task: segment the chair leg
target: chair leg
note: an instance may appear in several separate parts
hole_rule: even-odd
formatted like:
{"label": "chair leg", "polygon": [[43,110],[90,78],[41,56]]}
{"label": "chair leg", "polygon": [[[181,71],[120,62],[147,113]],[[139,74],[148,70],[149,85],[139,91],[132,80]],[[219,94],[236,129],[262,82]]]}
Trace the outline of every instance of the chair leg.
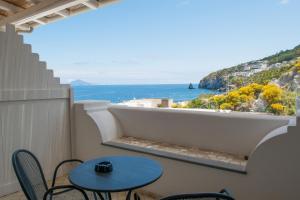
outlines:
{"label": "chair leg", "polygon": [[93,192],[94,200],[98,200],[97,196],[95,192]]}
{"label": "chair leg", "polygon": [[126,197],[126,200],[130,200],[131,198],[131,192],[133,191],[129,190]]}
{"label": "chair leg", "polygon": [[106,194],[108,198],[108,200],[109,200],[113,199],[111,197],[111,193],[110,192],[106,193]]}
{"label": "chair leg", "polygon": [[105,199],[100,192],[97,192],[97,193],[100,198],[100,200],[105,200]]}
{"label": "chair leg", "polygon": [[103,195],[99,192],[97,192],[97,193],[100,198],[100,200],[111,200],[112,198],[111,197],[111,193],[110,192],[104,193],[104,198]]}
{"label": "chair leg", "polygon": [[136,193],[134,193],[134,200],[140,200],[140,196]]}

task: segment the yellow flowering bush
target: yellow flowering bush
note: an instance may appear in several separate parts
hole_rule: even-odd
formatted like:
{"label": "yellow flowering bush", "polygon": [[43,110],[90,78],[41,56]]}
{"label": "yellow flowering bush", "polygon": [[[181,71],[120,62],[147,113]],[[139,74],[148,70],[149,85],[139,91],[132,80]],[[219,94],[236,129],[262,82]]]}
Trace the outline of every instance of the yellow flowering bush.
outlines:
{"label": "yellow flowering bush", "polygon": [[279,103],[274,103],[276,104],[271,104],[270,108],[271,106],[271,112],[278,115],[283,114],[285,109],[285,105],[284,107],[283,105]]}
{"label": "yellow flowering bush", "polygon": [[234,107],[238,106],[241,102],[240,99],[240,93],[236,90],[229,92],[226,97],[226,102],[229,103]]}
{"label": "yellow flowering bush", "polygon": [[266,101],[269,105],[280,102],[282,98],[283,90],[278,86],[274,84],[267,84],[269,85],[265,85],[262,90],[262,99]]}
{"label": "yellow flowering bush", "polygon": [[220,105],[220,109],[225,110],[233,110],[234,108],[234,106],[232,104],[228,103],[224,103]]}
{"label": "yellow flowering bush", "polygon": [[253,83],[249,85],[252,89],[253,88],[255,96],[258,97],[258,96],[261,92],[263,88],[263,85],[255,83]]}
{"label": "yellow flowering bush", "polygon": [[242,87],[238,90],[241,95],[254,96],[254,88],[253,88],[249,85],[247,86]]}
{"label": "yellow flowering bush", "polygon": [[254,97],[243,94],[241,95],[240,96],[240,102],[243,103],[250,103],[254,98]]}
{"label": "yellow flowering bush", "polygon": [[253,95],[257,96],[257,93],[258,95],[261,91],[263,87],[262,85],[256,83],[252,83],[248,85],[240,88],[238,91],[241,93],[239,94],[244,94],[250,96],[255,96]]}
{"label": "yellow flowering bush", "polygon": [[[227,93],[206,97],[200,97],[189,102],[186,107],[191,108],[197,108],[231,110],[245,112],[249,112],[258,110],[258,108],[262,109],[257,112],[267,112],[272,113],[278,115],[295,115],[295,100],[296,96],[295,92],[288,91],[284,90],[275,84],[270,84],[264,85],[253,83],[231,91]],[[300,68],[300,59],[299,61],[299,70]],[[263,102],[260,104],[257,102]]]}
{"label": "yellow flowering bush", "polygon": [[221,104],[223,104],[225,102],[226,98],[226,96],[224,95],[216,95],[212,97],[209,99],[210,102],[214,104],[215,108],[219,109]]}
{"label": "yellow flowering bush", "polygon": [[238,90],[240,94],[243,94],[249,96],[254,96],[252,97],[256,96],[262,91],[263,85],[257,84],[258,83],[254,83],[250,84],[246,86],[242,87],[239,89]]}

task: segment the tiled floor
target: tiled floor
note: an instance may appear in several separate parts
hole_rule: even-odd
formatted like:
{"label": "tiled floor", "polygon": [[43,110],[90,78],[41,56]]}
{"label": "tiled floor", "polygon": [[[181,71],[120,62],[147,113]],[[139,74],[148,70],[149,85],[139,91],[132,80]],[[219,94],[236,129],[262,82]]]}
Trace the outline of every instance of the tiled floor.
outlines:
{"label": "tiled floor", "polygon": [[[1,197],[0,196],[0,200],[27,200],[22,192],[18,192],[7,196]],[[159,199],[160,197],[156,195],[145,192],[141,190],[140,191],[136,191],[140,196],[142,200],[152,200]],[[53,200],[60,199],[64,199],[77,200],[82,199],[78,192],[71,192],[66,195],[61,196],[58,198],[53,198]],[[115,200],[125,200],[126,198],[126,193],[122,192],[118,193],[112,193],[112,199]],[[57,180],[57,185],[69,184],[66,178],[61,178]],[[88,194],[90,199],[94,199],[92,193]]]}
{"label": "tiled floor", "polygon": [[[23,194],[24,193],[18,192],[7,196],[1,197],[0,200],[26,200],[26,199]],[[65,199],[76,200],[80,200],[82,199],[80,195],[76,195],[79,193],[70,193],[66,195],[65,195],[55,198],[52,199],[55,200],[60,200]],[[126,198],[126,194],[124,193],[113,193],[112,195],[112,199],[115,200],[125,200]],[[148,195],[144,195],[139,193],[142,200],[154,200],[157,199]],[[89,198],[93,200],[94,199],[92,195],[90,193]]]}

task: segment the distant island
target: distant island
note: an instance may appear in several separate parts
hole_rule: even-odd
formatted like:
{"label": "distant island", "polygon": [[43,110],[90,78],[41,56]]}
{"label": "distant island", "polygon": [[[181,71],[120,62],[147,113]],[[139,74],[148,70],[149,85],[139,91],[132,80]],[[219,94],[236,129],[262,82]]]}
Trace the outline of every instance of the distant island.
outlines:
{"label": "distant island", "polygon": [[296,109],[296,93],[297,85],[294,80],[295,76],[300,74],[300,44],[293,49],[280,52],[274,55],[269,56],[259,60],[252,61],[235,66],[227,68],[211,73],[199,82],[198,88],[217,90],[224,93],[216,95],[211,94],[201,95],[197,98],[184,104],[174,104],[173,108],[199,108],[204,109],[227,110],[246,112],[263,112],[272,113],[278,115],[295,115]]}
{"label": "distant island", "polygon": [[75,80],[69,83],[73,86],[88,86],[93,84],[80,80]]}

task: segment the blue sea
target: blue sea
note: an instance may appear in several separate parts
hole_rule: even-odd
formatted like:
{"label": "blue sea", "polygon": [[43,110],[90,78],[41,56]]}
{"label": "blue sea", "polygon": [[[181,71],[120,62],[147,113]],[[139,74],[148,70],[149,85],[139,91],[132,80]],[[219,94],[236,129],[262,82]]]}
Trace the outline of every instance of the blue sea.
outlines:
{"label": "blue sea", "polygon": [[[114,103],[119,103],[125,101],[134,99],[153,98],[168,98],[172,99],[176,102],[182,101],[191,100],[195,98],[201,94],[213,94],[218,93],[217,91],[202,89],[188,89],[189,84],[159,84],[155,85],[103,85],[81,86],[73,86],[74,91],[75,101],[84,100],[108,100]],[[196,87],[196,84],[193,86]]]}

